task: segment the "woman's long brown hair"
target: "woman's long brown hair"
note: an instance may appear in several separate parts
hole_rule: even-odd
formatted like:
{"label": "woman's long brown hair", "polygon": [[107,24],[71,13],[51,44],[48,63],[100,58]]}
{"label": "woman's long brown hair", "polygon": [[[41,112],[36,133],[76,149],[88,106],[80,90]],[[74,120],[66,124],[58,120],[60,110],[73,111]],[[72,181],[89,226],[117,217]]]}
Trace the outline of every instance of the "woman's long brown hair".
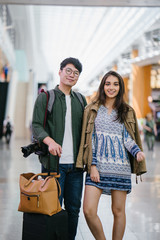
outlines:
{"label": "woman's long brown hair", "polygon": [[99,103],[100,104],[105,105],[106,99],[106,95],[104,91],[104,86],[107,78],[112,75],[113,76],[117,77],[119,81],[119,92],[117,96],[116,97],[113,108],[117,110],[117,114],[118,114],[116,121],[117,120],[122,123],[124,122],[125,118],[129,108],[127,104],[125,103],[124,98],[125,89],[124,84],[123,78],[116,72],[114,71],[110,71],[106,73],[102,79],[99,87],[98,90],[97,94],[94,100],[98,101]]}

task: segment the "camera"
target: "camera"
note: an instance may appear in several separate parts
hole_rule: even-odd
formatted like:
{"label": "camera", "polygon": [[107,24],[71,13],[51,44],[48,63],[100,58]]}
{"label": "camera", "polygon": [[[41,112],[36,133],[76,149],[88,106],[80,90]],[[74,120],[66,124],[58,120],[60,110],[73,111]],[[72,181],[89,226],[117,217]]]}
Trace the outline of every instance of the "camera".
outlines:
{"label": "camera", "polygon": [[44,156],[48,154],[48,146],[46,144],[42,143],[41,144],[37,142],[33,143],[32,143],[26,146],[21,147],[21,150],[23,154],[23,158],[24,156],[25,158],[29,156],[30,154],[35,153],[35,154],[40,156]]}

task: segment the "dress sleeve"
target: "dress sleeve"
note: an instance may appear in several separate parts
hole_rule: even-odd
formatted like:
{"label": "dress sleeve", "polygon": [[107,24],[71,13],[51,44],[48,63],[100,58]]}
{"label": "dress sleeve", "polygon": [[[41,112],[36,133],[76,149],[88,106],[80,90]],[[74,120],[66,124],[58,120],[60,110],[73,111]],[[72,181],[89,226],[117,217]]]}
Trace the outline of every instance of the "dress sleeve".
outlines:
{"label": "dress sleeve", "polygon": [[136,158],[136,154],[141,151],[137,144],[135,142],[131,137],[127,130],[126,129],[124,125],[123,138],[125,148],[129,151],[127,152],[130,152],[134,158]]}
{"label": "dress sleeve", "polygon": [[97,136],[95,130],[95,125],[93,130],[92,137],[92,165],[97,165],[97,143],[96,145],[97,141]]}

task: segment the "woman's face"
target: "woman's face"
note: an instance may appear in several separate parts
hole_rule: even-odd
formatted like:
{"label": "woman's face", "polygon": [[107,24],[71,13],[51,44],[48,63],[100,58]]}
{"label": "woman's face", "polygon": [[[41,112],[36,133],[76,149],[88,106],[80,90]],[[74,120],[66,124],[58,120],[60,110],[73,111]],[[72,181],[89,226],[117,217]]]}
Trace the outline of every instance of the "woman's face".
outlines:
{"label": "woman's face", "polygon": [[118,78],[112,75],[110,75],[106,80],[104,86],[104,91],[107,99],[108,98],[112,98],[112,99],[116,98],[117,94],[118,95],[120,87],[119,85],[119,81]]}

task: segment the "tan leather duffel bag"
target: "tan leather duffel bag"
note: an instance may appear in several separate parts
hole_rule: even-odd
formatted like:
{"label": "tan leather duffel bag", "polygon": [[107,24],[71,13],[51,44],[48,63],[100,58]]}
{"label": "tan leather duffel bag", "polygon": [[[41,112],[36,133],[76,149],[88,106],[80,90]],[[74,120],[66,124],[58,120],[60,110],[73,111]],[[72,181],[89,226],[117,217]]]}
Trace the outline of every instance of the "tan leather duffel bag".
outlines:
{"label": "tan leather duffel bag", "polygon": [[20,203],[18,209],[18,211],[35,213],[39,213],[43,214],[50,215],[50,216],[59,212],[62,210],[60,205],[59,198],[59,197],[61,193],[61,189],[59,183],[57,179],[61,176],[56,174],[58,173],[50,173],[50,175],[47,174],[49,173],[41,173],[37,174],[31,173],[24,173],[20,175]]}

